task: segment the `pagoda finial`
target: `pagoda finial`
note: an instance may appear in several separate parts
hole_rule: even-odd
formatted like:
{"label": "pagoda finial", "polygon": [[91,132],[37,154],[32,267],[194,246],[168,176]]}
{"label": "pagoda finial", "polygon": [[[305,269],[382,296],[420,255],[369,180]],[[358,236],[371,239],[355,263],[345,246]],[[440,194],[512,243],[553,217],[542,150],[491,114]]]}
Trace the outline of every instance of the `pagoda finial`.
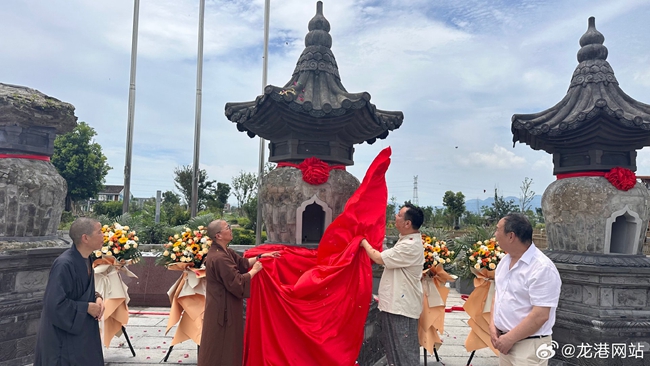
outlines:
{"label": "pagoda finial", "polygon": [[322,46],[331,48],[332,44],[332,38],[329,33],[330,29],[330,24],[323,14],[323,5],[322,1],[317,1],[317,11],[315,16],[310,21],[308,25],[309,32],[305,38],[305,47],[314,46]]}
{"label": "pagoda finial", "polygon": [[606,60],[608,53],[607,48],[603,45],[605,38],[595,27],[595,17],[590,17],[588,21],[588,29],[584,35],[580,39],[580,44],[582,47],[578,52],[577,56],[579,63],[588,60],[594,60],[598,59],[602,60]]}

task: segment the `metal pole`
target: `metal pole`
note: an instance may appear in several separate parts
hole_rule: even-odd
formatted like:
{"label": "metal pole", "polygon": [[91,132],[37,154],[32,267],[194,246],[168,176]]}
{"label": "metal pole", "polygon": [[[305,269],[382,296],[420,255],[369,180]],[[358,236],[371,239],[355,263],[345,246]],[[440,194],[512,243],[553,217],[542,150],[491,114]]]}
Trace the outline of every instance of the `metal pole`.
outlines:
{"label": "metal pole", "polygon": [[155,215],[155,222],[156,224],[160,223],[160,219],[161,201],[161,191],[159,190],[157,190],[156,196]]}
{"label": "metal pole", "polygon": [[[265,156],[265,140],[260,136],[259,155],[258,180],[257,181],[257,196],[258,194],[257,205],[256,232],[256,243],[257,245],[261,244],[262,220],[262,203],[260,197],[260,193],[262,181],[262,177],[264,172]],[[270,14],[270,0],[265,0],[264,23],[264,40],[263,61],[262,94],[267,84],[268,56],[269,32]]]}
{"label": "metal pole", "polygon": [[198,49],[197,64],[197,79],[195,121],[194,159],[192,187],[191,208],[191,217],[195,217],[197,215],[198,207],[198,191],[199,169],[200,141],[201,119],[202,87],[203,52],[204,26],[204,20],[205,0],[200,0],[199,19]]}
{"label": "metal pole", "polygon": [[129,208],[129,203],[131,194],[130,191],[131,169],[133,134],[135,102],[136,61],[137,57],[138,26],[139,12],[139,0],[134,0],[133,30],[132,37],[131,65],[128,110],[127,135],[126,150],[124,173],[124,186],[123,209],[123,213],[127,213]]}

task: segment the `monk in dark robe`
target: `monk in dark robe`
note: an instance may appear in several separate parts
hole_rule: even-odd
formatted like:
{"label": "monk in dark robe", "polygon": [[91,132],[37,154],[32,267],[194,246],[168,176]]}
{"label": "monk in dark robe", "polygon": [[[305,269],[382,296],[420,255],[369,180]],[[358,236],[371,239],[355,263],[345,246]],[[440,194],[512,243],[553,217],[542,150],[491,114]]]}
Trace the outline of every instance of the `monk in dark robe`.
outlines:
{"label": "monk in dark robe", "polygon": [[43,300],[43,309],[36,344],[34,366],[66,366],[70,365],[89,366],[104,366],[98,322],[102,317],[104,309],[103,299],[95,292],[94,277],[89,256],[93,251],[101,249],[103,242],[103,235],[100,222],[89,218],[79,218],[71,225],[70,234],[74,244],[55,260],[51,269]]}
{"label": "monk in dark robe", "polygon": [[243,258],[227,246],[233,238],[230,226],[223,220],[214,220],[208,226],[207,231],[208,235],[213,241],[205,261],[206,269],[206,298],[200,350],[198,360],[198,366],[241,366],[243,358],[243,334],[244,330],[243,311],[243,299],[250,296],[250,281],[262,268],[262,263],[257,260],[263,257],[280,257],[280,252],[265,253],[255,258]]}

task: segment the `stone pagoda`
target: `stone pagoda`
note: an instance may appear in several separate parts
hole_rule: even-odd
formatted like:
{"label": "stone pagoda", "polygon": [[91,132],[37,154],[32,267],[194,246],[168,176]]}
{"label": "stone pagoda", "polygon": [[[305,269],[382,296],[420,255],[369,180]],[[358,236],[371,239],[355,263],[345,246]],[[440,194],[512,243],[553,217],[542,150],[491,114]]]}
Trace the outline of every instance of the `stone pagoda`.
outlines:
{"label": "stone pagoda", "polygon": [[316,14],[308,24],[309,33],[305,36],[305,48],[301,55],[291,78],[284,87],[267,85],[264,94],[249,102],[226,104],[225,113],[228,119],[236,124],[239,131],[246,132],[250,138],[259,136],[269,141],[269,161],[279,163],[277,168],[264,177],[259,196],[262,204],[263,217],[267,230],[269,243],[317,245],[326,227],[343,211],[345,203],[359,185],[359,181],[345,170],[345,166],[353,165],[354,144],[366,142],[370,144],[387,137],[390,131],[399,128],[403,120],[403,113],[378,110],[370,101],[370,94],[366,92],[356,93],[347,92],[341,81],[337,64],[331,49],[332,41],[329,21],[323,16],[323,5],[319,0]]}
{"label": "stone pagoda", "polygon": [[[563,283],[553,336],[559,347],[549,365],[624,365],[629,366],[650,365],[650,261],[642,252],[650,213],[650,195],[647,188],[636,180],[636,150],[650,145],[650,105],[638,102],[622,91],[606,58],[608,54],[603,35],[597,30],[593,16],[588,23],[588,30],[580,39],[581,48],[577,55],[579,64],[574,73],[566,96],[556,105],[539,113],[524,115],[517,114],[512,117],[513,141],[527,144],[532,148],[553,154],[554,172],[558,179],[547,187],[542,199],[549,249],[546,253],[555,263],[561,275]],[[591,357],[578,357],[579,347],[588,343],[593,348],[597,344],[606,345],[608,357],[595,356],[595,347],[591,351]],[[565,352],[567,344],[577,348],[574,355]]]}
{"label": "stone pagoda", "polygon": [[0,83],[0,284],[0,364],[9,366],[30,364],[33,360],[36,334],[43,304],[42,300],[51,264],[70,244],[58,238],[57,233],[67,191],[66,181],[49,161],[54,151],[54,140],[56,135],[71,131],[77,124],[73,106],[29,88]]}

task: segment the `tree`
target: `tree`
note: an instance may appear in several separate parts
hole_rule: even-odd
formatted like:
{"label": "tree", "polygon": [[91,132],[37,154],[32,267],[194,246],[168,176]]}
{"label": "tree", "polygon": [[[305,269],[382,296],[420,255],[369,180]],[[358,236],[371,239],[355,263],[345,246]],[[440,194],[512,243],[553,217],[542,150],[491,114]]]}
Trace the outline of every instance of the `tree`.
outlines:
{"label": "tree", "polygon": [[490,207],[484,205],[481,209],[483,215],[489,217],[494,220],[498,221],[506,215],[511,212],[515,212],[520,211],[513,199],[506,201],[503,196],[499,196],[496,187],[495,190],[494,201]]}
{"label": "tree", "polygon": [[163,204],[178,205],[180,204],[180,196],[172,191],[166,191],[162,193],[162,198]]}
{"label": "tree", "polygon": [[237,200],[240,214],[244,214],[243,208],[244,204],[247,204],[254,197],[256,197],[257,189],[257,175],[253,173],[249,173],[242,171],[240,171],[239,175],[232,178],[232,192]]}
{"label": "tree", "polygon": [[398,207],[397,206],[397,198],[394,196],[392,196],[387,204],[386,211],[386,222],[387,226],[393,227],[394,225],[395,215],[397,211]]}
{"label": "tree", "polygon": [[458,228],[458,220],[466,210],[465,205],[465,196],[460,191],[456,193],[452,191],[446,191],[443,197],[443,204],[445,207],[447,212],[452,219],[454,229]]}
{"label": "tree", "polygon": [[80,122],[71,132],[56,137],[54,144],[54,153],[51,161],[59,173],[67,181],[66,211],[72,211],[75,201],[96,197],[103,187],[105,177],[111,168],[107,163],[107,159],[98,143],[92,141],[96,134],[95,130],[84,122]]}
{"label": "tree", "polygon": [[[176,188],[180,191],[189,207],[192,196],[193,167],[189,165],[175,168],[174,173],[174,179]],[[213,180],[208,180],[208,176],[205,169],[200,169],[198,179],[198,191],[197,208],[200,210],[205,208],[215,184],[217,182]]]}
{"label": "tree", "polygon": [[521,189],[520,200],[520,208],[519,206],[521,212],[526,212],[531,209],[531,203],[535,195],[535,193],[531,188],[533,181],[531,178],[525,177],[520,188]]}
{"label": "tree", "polygon": [[216,189],[213,189],[207,204],[210,209],[218,211],[220,217],[222,217],[224,208],[230,195],[231,188],[228,184],[218,182]]}

